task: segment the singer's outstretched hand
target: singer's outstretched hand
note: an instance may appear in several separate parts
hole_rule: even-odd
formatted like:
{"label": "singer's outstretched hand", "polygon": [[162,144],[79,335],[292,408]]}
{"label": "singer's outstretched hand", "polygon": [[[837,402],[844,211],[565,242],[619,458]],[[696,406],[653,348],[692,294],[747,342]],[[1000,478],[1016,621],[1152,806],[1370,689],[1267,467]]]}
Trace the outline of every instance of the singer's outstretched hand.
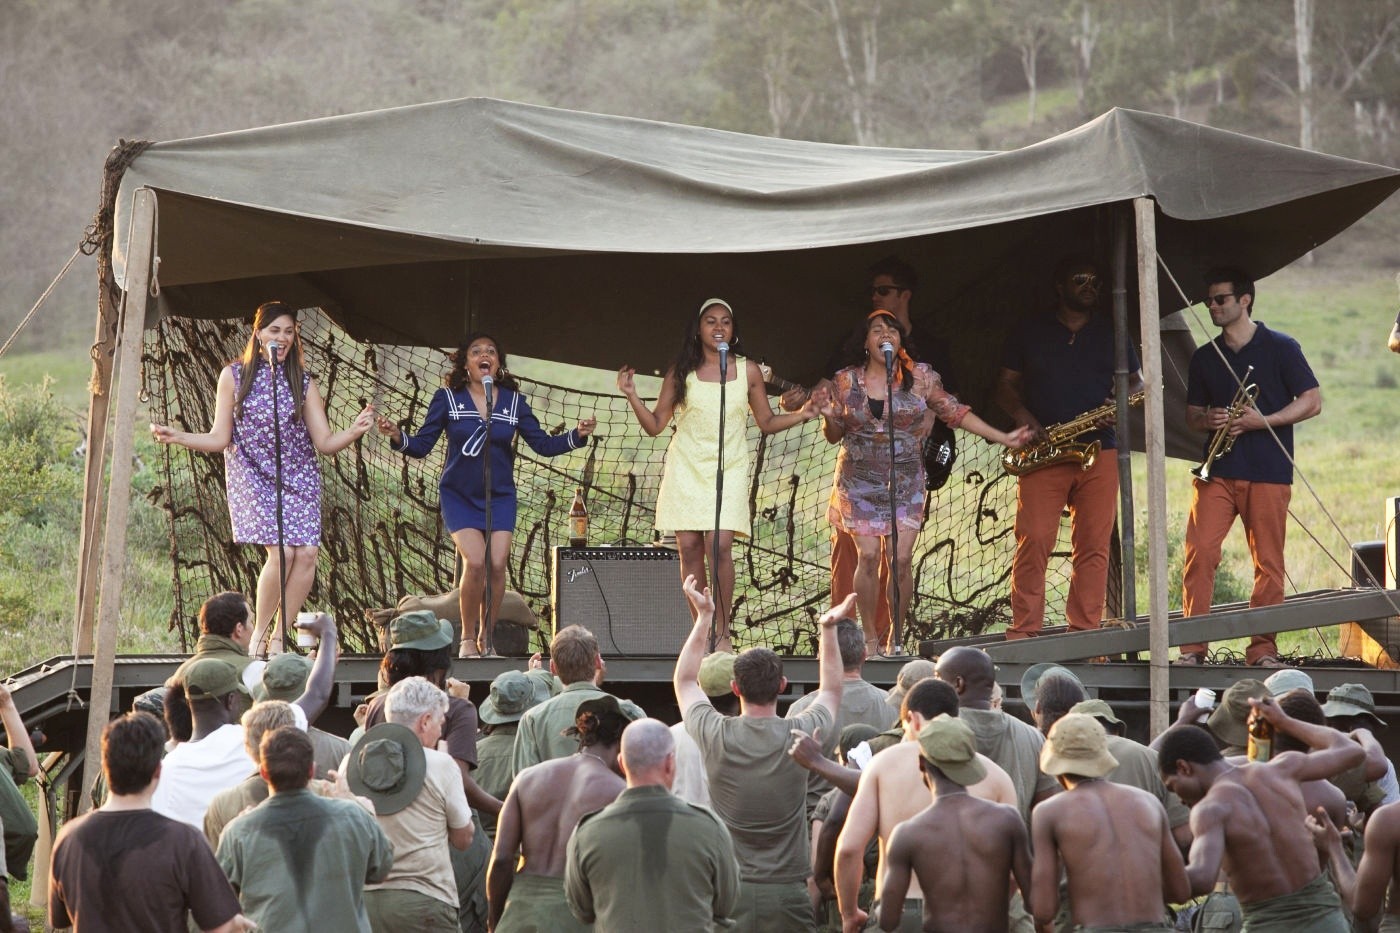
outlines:
{"label": "singer's outstretched hand", "polygon": [[624,396],[629,397],[636,395],[636,390],[634,378],[635,374],[635,368],[625,365],[619,369],[617,377],[617,384],[618,388]]}
{"label": "singer's outstretched hand", "polygon": [[399,427],[390,419],[386,416],[379,416],[376,422],[376,428],[381,435],[388,437],[396,443],[401,443],[402,433]]}
{"label": "singer's outstretched hand", "polygon": [[375,410],[372,404],[365,407],[355,418],[350,429],[357,437],[361,437],[369,431],[375,424]]}
{"label": "singer's outstretched hand", "polygon": [[586,438],[590,436],[596,428],[597,422],[596,418],[588,417],[580,420],[577,425],[576,429],[580,437]]}
{"label": "singer's outstretched hand", "polygon": [[154,439],[159,443],[165,444],[178,443],[177,438],[182,432],[177,431],[167,426],[151,423],[150,430]]}

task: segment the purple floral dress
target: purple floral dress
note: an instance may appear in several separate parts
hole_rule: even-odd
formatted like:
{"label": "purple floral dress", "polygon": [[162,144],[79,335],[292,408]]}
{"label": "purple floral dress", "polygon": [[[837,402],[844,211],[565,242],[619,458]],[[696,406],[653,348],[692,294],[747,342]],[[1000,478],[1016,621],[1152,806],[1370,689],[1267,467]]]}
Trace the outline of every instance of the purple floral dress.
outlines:
{"label": "purple floral dress", "polygon": [[[877,418],[871,409],[865,387],[864,366],[845,368],[834,377],[835,399],[841,408],[840,421],[844,431],[827,518],[832,525],[850,534],[860,536],[886,536],[891,530],[888,487],[891,463],[887,411]],[[900,530],[918,531],[922,523],[925,503],[925,480],[921,441],[913,432],[931,406],[944,423],[956,428],[970,409],[942,387],[941,378],[926,363],[916,363],[912,391],[902,390],[896,380],[894,415],[895,510]]]}
{"label": "purple floral dress", "polygon": [[[226,489],[234,542],[273,546],[278,543],[275,442],[271,371],[265,363],[255,366],[253,387],[243,402],[241,418],[235,413],[231,444],[225,451]],[[319,545],[321,529],[320,503],[321,485],[316,453],[305,425],[294,417],[292,395],[279,366],[276,417],[279,423],[282,447],[283,527],[286,546]],[[232,363],[235,399],[241,386],[243,371],[241,362]],[[310,375],[303,375],[303,398],[310,385]]]}

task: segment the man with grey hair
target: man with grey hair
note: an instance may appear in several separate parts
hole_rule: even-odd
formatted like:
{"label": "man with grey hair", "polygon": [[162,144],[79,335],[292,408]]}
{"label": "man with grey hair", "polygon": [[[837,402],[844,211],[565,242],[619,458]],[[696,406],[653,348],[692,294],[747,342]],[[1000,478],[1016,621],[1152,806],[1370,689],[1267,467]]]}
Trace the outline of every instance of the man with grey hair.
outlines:
{"label": "man with grey hair", "polygon": [[[702,930],[726,927],[737,897],[739,877],[732,839],[724,824],[709,809],[688,803],[670,793],[675,773],[675,744],[670,729],[655,719],[642,719],[628,725],[622,736],[620,762],[628,786],[612,804],[582,818],[568,845],[564,888],[575,918],[603,930],[646,929],[663,917],[669,929]],[[660,840],[661,851],[639,844],[640,840]]]}
{"label": "man with grey hair", "polygon": [[418,933],[430,929],[458,929],[458,896],[448,846],[460,850],[470,845],[474,827],[456,761],[437,749],[448,704],[447,694],[422,677],[408,677],[393,686],[385,699],[385,722],[368,729],[352,749],[340,774],[350,790],[373,801],[379,823],[393,845],[393,868],[380,883],[366,885],[364,899],[373,933]]}

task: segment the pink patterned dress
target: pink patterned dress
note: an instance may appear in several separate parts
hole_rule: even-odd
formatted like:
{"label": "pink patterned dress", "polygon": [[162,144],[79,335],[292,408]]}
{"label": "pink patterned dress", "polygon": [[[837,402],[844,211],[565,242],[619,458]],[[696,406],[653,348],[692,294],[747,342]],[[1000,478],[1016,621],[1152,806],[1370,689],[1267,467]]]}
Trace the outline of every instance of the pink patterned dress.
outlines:
{"label": "pink patterned dress", "polygon": [[[844,429],[827,518],[836,527],[855,536],[886,536],[891,530],[888,486],[891,460],[888,411],[875,416],[866,393],[864,366],[846,368],[834,376],[836,402],[841,406],[840,423]],[[900,530],[918,531],[923,521],[925,502],[925,479],[921,442],[914,432],[931,406],[939,419],[956,428],[970,409],[942,387],[941,378],[925,363],[916,363],[912,390],[902,390],[896,377],[894,415],[895,512]]]}
{"label": "pink patterned dress", "polygon": [[[321,485],[317,456],[305,424],[294,417],[292,394],[279,365],[276,414],[273,410],[271,369],[261,361],[254,369],[253,386],[243,403],[241,418],[235,413],[231,444],[225,451],[226,490],[234,542],[273,546],[278,542],[274,416],[280,426],[282,449],[283,527],[286,546],[319,545],[321,529],[320,501]],[[231,364],[236,399],[244,372],[240,361]],[[310,375],[303,375],[303,398],[310,384]]]}

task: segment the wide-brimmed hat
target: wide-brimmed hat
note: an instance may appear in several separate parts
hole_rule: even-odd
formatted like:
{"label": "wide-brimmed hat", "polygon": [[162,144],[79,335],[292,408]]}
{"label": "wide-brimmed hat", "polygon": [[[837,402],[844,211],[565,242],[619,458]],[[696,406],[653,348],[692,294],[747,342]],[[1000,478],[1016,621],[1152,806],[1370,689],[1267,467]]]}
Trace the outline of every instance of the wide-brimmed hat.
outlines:
{"label": "wide-brimmed hat", "polygon": [[969,786],[986,779],[986,769],[977,758],[975,738],[967,724],[946,714],[941,714],[925,724],[918,735],[921,756],[950,780],[962,786]]}
{"label": "wide-brimmed hat", "polygon": [[697,677],[697,682],[704,693],[708,696],[713,697],[729,695],[732,691],[731,685],[734,677],[735,654],[727,651],[717,651],[708,655],[702,660]]}
{"label": "wide-brimmed hat", "polygon": [[537,683],[536,689],[546,691],[549,697],[556,696],[562,691],[563,684],[552,672],[545,668],[537,668],[526,671],[526,676]]}
{"label": "wide-brimmed hat", "polygon": [[1103,777],[1118,767],[1118,762],[1107,749],[1107,734],[1096,718],[1085,714],[1067,714],[1055,723],[1048,734],[1040,755],[1041,770],[1049,775],[1073,774],[1089,778]]}
{"label": "wide-brimmed hat", "polygon": [[375,805],[375,813],[381,816],[393,814],[406,808],[417,796],[423,785],[426,769],[426,757],[419,737],[410,729],[398,723],[382,723],[369,729],[351,749],[346,776],[349,787],[357,795],[368,797]]}
{"label": "wide-brimmed hat", "polygon": [[1108,701],[1096,698],[1083,701],[1074,705],[1068,712],[1072,714],[1080,714],[1092,716],[1115,725],[1123,725],[1123,721],[1115,715]]}
{"label": "wide-brimmed hat", "polygon": [[1039,662],[1028,667],[1021,677],[1020,684],[1021,695],[1028,710],[1033,712],[1036,708],[1037,700],[1037,687],[1042,677],[1052,671],[1067,677],[1078,683],[1082,686],[1082,682],[1073,672],[1059,664],[1052,662]]}
{"label": "wide-brimmed hat", "polygon": [[1384,728],[1386,724],[1375,714],[1375,702],[1370,690],[1362,684],[1348,683],[1333,688],[1327,695],[1327,701],[1322,707],[1324,715],[1329,718],[1359,716],[1368,717],[1378,728]]}
{"label": "wide-brimmed hat", "polygon": [[259,702],[270,699],[282,700],[290,702],[296,700],[304,693],[306,684],[312,665],[311,660],[292,652],[284,652],[268,660],[263,670],[261,679],[253,688],[253,698]]}
{"label": "wide-brimmed hat", "polygon": [[898,674],[895,686],[890,690],[886,700],[887,704],[897,709],[901,707],[904,696],[913,685],[924,679],[934,676],[936,668],[933,662],[923,658],[916,658],[905,663],[901,668]]}
{"label": "wide-brimmed hat", "polygon": [[548,687],[539,679],[531,677],[520,671],[511,670],[498,675],[492,682],[488,698],[483,701],[478,711],[479,718],[484,724],[495,725],[517,722],[528,709],[550,698]]}
{"label": "wide-brimmed hat", "polygon": [[451,644],[454,637],[452,624],[446,620],[440,620],[431,610],[417,610],[397,616],[389,622],[390,650],[407,649],[427,651],[436,650]]}
{"label": "wide-brimmed hat", "polygon": [[187,696],[192,700],[199,699],[219,699],[235,691],[249,697],[249,690],[244,684],[239,670],[229,661],[214,657],[206,657],[191,662],[185,669],[183,676]]}
{"label": "wide-brimmed hat", "polygon": [[1271,696],[1277,698],[1295,689],[1304,689],[1311,694],[1315,693],[1314,684],[1310,676],[1300,670],[1292,668],[1285,668],[1274,672],[1264,680],[1264,686],[1268,689]]}
{"label": "wide-brimmed hat", "polygon": [[1206,724],[1210,732],[1219,740],[1232,747],[1245,747],[1248,741],[1247,722],[1251,709],[1249,699],[1261,699],[1269,695],[1269,689],[1258,680],[1247,678],[1238,681],[1228,687],[1222,697],[1220,704],[1210,715]]}

